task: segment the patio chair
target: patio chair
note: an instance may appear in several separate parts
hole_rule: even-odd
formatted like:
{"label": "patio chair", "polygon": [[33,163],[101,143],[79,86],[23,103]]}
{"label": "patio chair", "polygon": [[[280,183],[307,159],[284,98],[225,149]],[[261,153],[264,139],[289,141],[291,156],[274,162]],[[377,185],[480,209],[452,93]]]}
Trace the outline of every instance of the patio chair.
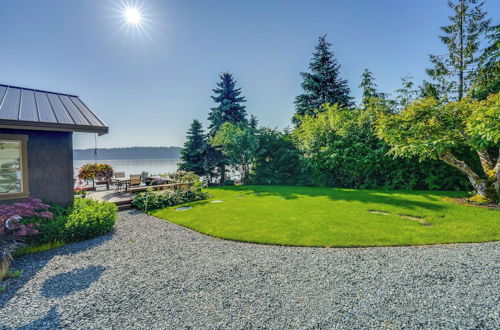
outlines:
{"label": "patio chair", "polygon": [[146,185],[148,178],[149,174],[147,173],[149,172],[143,171],[142,170],[141,177],[142,183],[143,181]]}
{"label": "patio chair", "polygon": [[130,177],[130,184],[128,184],[132,187],[135,186],[139,186],[141,183],[141,175],[137,174],[131,174]]}
{"label": "patio chair", "polygon": [[112,184],[115,186],[115,191],[119,192],[123,187],[124,185],[123,181],[113,180],[117,178],[125,178],[125,173],[123,172],[115,172],[114,175],[114,179],[112,180]]}
{"label": "patio chair", "polygon": [[115,178],[125,178],[125,173],[123,172],[115,172],[114,175]]}

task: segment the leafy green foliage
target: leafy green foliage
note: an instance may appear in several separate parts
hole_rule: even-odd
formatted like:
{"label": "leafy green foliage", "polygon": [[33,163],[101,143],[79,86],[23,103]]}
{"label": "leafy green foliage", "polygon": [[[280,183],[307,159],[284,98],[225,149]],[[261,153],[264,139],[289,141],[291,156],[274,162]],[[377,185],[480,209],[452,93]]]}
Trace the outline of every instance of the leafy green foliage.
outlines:
{"label": "leafy green foliage", "polygon": [[179,165],[179,169],[186,171],[190,171],[202,176],[205,172],[205,156],[207,144],[205,134],[204,135],[202,124],[198,120],[194,120],[189,130],[188,129],[186,140],[182,149],[181,150],[181,162]]}
{"label": "leafy green foliage", "polygon": [[[439,159],[456,168],[466,174],[474,188],[484,197],[494,201],[498,200],[499,173],[500,169],[495,163],[488,148],[494,148],[498,154],[498,149],[500,145],[500,92],[483,101],[472,101],[466,98],[460,101],[444,103],[432,98],[419,99],[411,104],[399,114],[380,113],[377,123],[377,134],[391,146],[390,153],[402,157],[417,157],[421,159]],[[457,157],[456,151],[465,148],[475,151],[482,167],[482,171],[475,170],[470,164]]]}
{"label": "leafy green foliage", "polygon": [[365,108],[352,110],[336,106],[329,106],[327,110],[316,117],[304,116],[300,118],[302,124],[296,128],[293,134],[298,147],[304,154],[305,159],[313,172],[314,183],[320,185],[351,188],[422,189],[443,190],[463,189],[467,187],[466,178],[456,171],[451,171],[443,164],[436,162],[428,162],[420,163],[415,159],[399,159],[388,156],[389,146],[378,138],[375,134],[373,125],[376,119],[377,111],[391,113],[386,101],[372,99],[370,105]]}
{"label": "leafy green foliage", "polygon": [[391,145],[391,153],[403,157],[417,157],[421,159],[436,159],[444,152],[450,152],[460,147],[467,146],[475,150],[497,146],[500,142],[500,93],[496,93],[487,100],[479,102],[471,102],[467,99],[456,102],[443,103],[433,98],[420,99],[409,105],[401,114],[394,114],[380,113],[377,124],[377,134]]}
{"label": "leafy green foliage", "polygon": [[302,185],[312,185],[311,174],[304,159],[299,149],[294,145],[292,137],[289,132],[264,127],[259,130],[257,135],[259,148],[257,150],[252,170],[251,179],[252,183],[257,184],[265,184]]}
{"label": "leafy green foliage", "polygon": [[72,209],[71,207],[63,208],[57,205],[51,205],[49,210],[53,215],[53,219],[45,218],[40,218],[36,217],[24,220],[27,223],[37,223],[38,234],[30,237],[27,240],[28,243],[38,245],[60,241],[64,241],[66,239],[65,230],[65,225],[68,219],[68,215],[71,213]]}
{"label": "leafy green foliage", "polygon": [[140,210],[145,211],[161,208],[169,206],[180,205],[189,202],[203,200],[209,197],[208,193],[199,187],[195,187],[190,189],[177,191],[166,190],[164,191],[154,191],[150,190],[136,194],[132,202],[133,206]]}
{"label": "leafy green foliage", "polygon": [[246,183],[251,165],[255,156],[255,153],[258,147],[258,139],[256,135],[256,130],[250,127],[245,123],[241,123],[236,125],[226,122],[221,127],[215,136],[210,139],[210,144],[220,150],[227,157],[229,164],[241,169],[241,174],[242,182]]}
{"label": "leafy green foliage", "polygon": [[73,207],[64,226],[65,238],[66,241],[79,241],[92,238],[107,233],[112,230],[115,223],[118,217],[117,212],[118,210],[116,205],[112,203],[95,201],[90,199],[84,199],[80,198],[75,200]]}
{"label": "leafy green foliage", "polygon": [[[343,106],[348,106],[352,104],[352,99],[350,96],[350,90],[345,79],[340,78],[340,65],[337,61],[334,54],[330,49],[331,44],[326,41],[326,35],[319,37],[319,42],[315,49],[309,67],[310,72],[302,72],[301,74],[303,81],[301,85],[304,93],[297,96],[295,102],[297,116],[307,115],[311,115],[317,112],[323,112],[323,104],[339,104]],[[294,117],[293,120],[297,125],[299,117]]]}
{"label": "leafy green foliage", "polygon": [[58,246],[65,242],[65,243],[87,239],[107,233],[112,229],[117,219],[117,207],[112,203],[95,201],[91,199],[81,198],[76,198],[73,205],[67,208],[63,208],[57,205],[51,205],[50,211],[53,215],[52,219],[46,218],[33,217],[23,220],[23,223],[37,223],[38,234],[29,237],[25,240],[30,250],[37,251],[38,247],[49,246]]}

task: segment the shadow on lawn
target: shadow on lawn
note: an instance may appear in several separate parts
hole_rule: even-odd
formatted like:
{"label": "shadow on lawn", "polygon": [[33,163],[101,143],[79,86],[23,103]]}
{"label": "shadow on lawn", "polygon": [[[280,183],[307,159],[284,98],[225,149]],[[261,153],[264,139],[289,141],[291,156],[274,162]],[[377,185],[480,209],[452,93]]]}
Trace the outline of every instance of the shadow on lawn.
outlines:
{"label": "shadow on lawn", "polygon": [[6,280],[7,291],[0,293],[0,309],[5,307],[6,305],[24,285],[30,281],[53,257],[58,256],[71,255],[78,254],[101,245],[110,240],[114,236],[114,231],[107,234],[87,241],[72,243],[44,252],[36,253],[27,255],[14,260],[11,269],[21,269],[24,271],[22,276],[18,278],[13,278]]}
{"label": "shadow on lawn", "polygon": [[[315,197],[327,197],[334,201],[355,201],[365,203],[370,203],[385,204],[389,206],[395,206],[410,209],[421,208],[436,211],[445,209],[444,205],[439,205],[440,199],[427,192],[396,191],[384,190],[377,191],[373,190],[338,189],[334,188],[302,187],[281,186],[224,186],[217,189],[237,191],[243,194],[252,195],[259,197],[272,196],[279,196],[286,200],[291,200],[299,198],[302,196]],[[411,200],[397,195],[403,193],[407,193],[411,195],[420,197],[425,200]],[[300,193],[293,192],[294,188],[301,189]],[[438,193],[432,192],[433,195]]]}

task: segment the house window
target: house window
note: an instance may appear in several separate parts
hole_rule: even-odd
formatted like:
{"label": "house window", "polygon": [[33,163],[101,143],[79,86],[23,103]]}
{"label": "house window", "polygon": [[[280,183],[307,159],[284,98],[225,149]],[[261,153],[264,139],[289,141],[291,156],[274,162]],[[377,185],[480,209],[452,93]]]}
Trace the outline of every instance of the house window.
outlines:
{"label": "house window", "polygon": [[12,135],[2,134],[0,137],[0,199],[9,199],[27,197],[29,194],[28,189],[27,156],[27,136],[23,135]]}

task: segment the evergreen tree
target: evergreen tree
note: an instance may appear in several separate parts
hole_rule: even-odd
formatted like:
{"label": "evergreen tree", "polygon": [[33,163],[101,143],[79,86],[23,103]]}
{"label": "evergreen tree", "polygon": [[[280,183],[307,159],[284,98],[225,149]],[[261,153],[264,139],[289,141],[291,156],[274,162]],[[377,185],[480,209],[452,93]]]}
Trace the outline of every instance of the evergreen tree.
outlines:
{"label": "evergreen tree", "polygon": [[[211,109],[208,119],[210,123],[209,126],[208,139],[213,138],[224,123],[228,122],[232,124],[236,124],[247,121],[245,106],[241,104],[247,101],[241,94],[241,88],[236,88],[236,81],[230,73],[223,73],[219,75],[220,80],[217,84],[217,88],[213,89],[215,95],[211,97],[217,106]],[[209,145],[207,148],[207,156],[205,160],[205,170],[211,174],[217,170],[220,178],[220,183],[223,184],[225,180],[225,172],[228,161],[226,156],[219,150]]]}
{"label": "evergreen tree", "polygon": [[217,84],[217,88],[213,89],[215,95],[211,97],[217,106],[211,109],[208,119],[210,122],[209,129],[209,133],[212,138],[215,135],[224,122],[235,124],[246,121],[246,113],[245,106],[241,104],[247,101],[245,99],[241,94],[241,88],[236,88],[236,81],[230,73],[222,73],[220,76],[220,80]]}
{"label": "evergreen tree", "polygon": [[[303,81],[301,85],[304,93],[297,96],[295,102],[297,115],[309,115],[314,114],[314,111],[322,112],[324,104],[328,103],[333,104],[338,104],[342,106],[352,106],[352,100],[350,96],[350,90],[345,79],[340,78],[340,65],[330,49],[331,44],[326,41],[326,35],[320,37],[311,61],[309,65],[310,72],[302,72],[301,74]],[[297,118],[293,117],[293,121],[298,124]]]}
{"label": "evergreen tree", "polygon": [[401,78],[401,83],[402,85],[400,89],[396,90],[397,95],[396,97],[397,103],[400,109],[403,109],[415,99],[418,95],[418,91],[414,89],[413,77],[409,75],[406,75]]}
{"label": "evergreen tree", "polygon": [[183,147],[180,152],[181,154],[181,162],[179,165],[179,169],[187,171],[191,171],[199,175],[205,174],[205,163],[206,139],[203,131],[202,124],[198,120],[194,120],[191,125],[187,133],[186,140]]}
{"label": "evergreen tree", "polygon": [[479,69],[470,95],[475,99],[482,100],[486,99],[489,95],[497,93],[500,91],[500,25],[490,27],[486,37],[489,42],[489,45],[485,48],[479,59]]}
{"label": "evergreen tree", "polygon": [[436,98],[436,99],[440,98],[440,93],[439,86],[436,84],[424,80],[419,88],[418,96],[421,98],[427,97]]}
{"label": "evergreen tree", "polygon": [[359,86],[363,91],[362,104],[366,105],[371,98],[377,98],[384,99],[388,96],[384,93],[377,92],[377,84],[375,83],[375,79],[372,72],[366,68],[361,76],[361,82]]}
{"label": "evergreen tree", "polygon": [[430,60],[434,64],[434,68],[427,70],[428,75],[438,83],[441,92],[445,97],[448,96],[461,100],[469,89],[476,76],[479,62],[480,40],[488,29],[490,24],[490,20],[486,18],[486,12],[482,10],[483,2],[478,4],[478,0],[459,0],[447,2],[449,6],[453,11],[455,15],[449,17],[451,24],[440,28],[445,33],[440,37],[441,41],[448,47],[448,53],[442,56],[434,55],[430,55]]}
{"label": "evergreen tree", "polygon": [[249,127],[254,130],[257,130],[258,126],[258,121],[257,117],[252,114],[250,117],[249,123]]}

